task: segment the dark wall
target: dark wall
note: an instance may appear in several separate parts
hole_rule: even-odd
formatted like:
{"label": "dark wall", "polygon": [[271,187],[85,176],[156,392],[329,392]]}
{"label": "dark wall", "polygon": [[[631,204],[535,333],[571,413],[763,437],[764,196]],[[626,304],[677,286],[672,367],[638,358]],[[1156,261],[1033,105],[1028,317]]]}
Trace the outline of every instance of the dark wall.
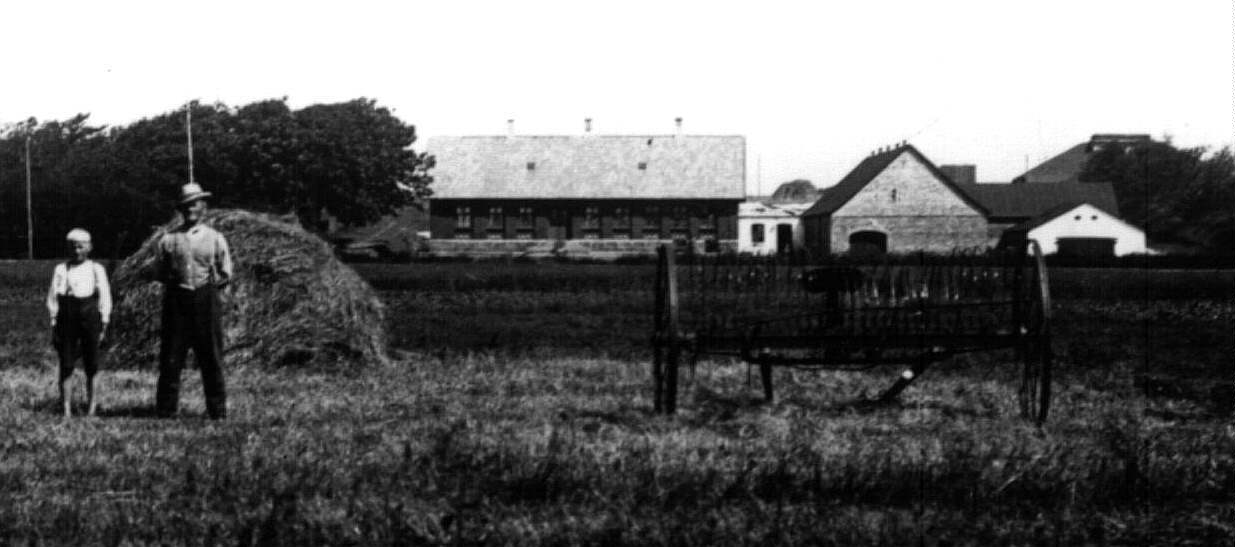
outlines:
{"label": "dark wall", "polygon": [[803,217],[804,243],[805,248],[813,253],[828,254],[831,248],[831,240],[830,235],[831,219],[830,215],[811,215]]}
{"label": "dark wall", "polygon": [[[709,236],[724,240],[736,239],[738,200],[520,200],[434,199],[430,202],[430,232],[433,239],[451,239],[464,234],[472,239],[498,238],[503,239],[529,238],[534,239],[580,239],[591,237],[610,239],[623,234],[632,239],[642,239],[653,233],[664,240],[680,235],[693,239]],[[458,207],[469,207],[472,221],[470,232],[456,229],[456,211]],[[530,207],[533,212],[532,222],[521,230],[517,212],[524,207]],[[491,230],[490,211],[492,207],[501,207],[497,228]],[[598,214],[594,225],[587,222],[588,207],[596,207]],[[625,208],[629,213],[629,221],[621,221],[615,214],[618,208]]]}

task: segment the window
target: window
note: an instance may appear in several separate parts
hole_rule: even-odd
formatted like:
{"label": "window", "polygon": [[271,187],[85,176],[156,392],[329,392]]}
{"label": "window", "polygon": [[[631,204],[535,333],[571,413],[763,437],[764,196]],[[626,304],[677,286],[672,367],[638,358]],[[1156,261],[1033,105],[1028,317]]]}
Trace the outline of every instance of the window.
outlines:
{"label": "window", "polygon": [[751,224],[751,240],[753,245],[760,245],[764,243],[765,239],[765,226],[762,224]]}
{"label": "window", "polygon": [[890,199],[893,204],[897,201],[897,191],[896,189],[892,189],[890,193]]}
{"label": "window", "polygon": [[647,162],[639,162],[638,165],[638,169],[641,170],[646,170],[648,165]]}
{"label": "window", "polygon": [[689,236],[689,211],[687,207],[682,205],[672,207],[672,226],[671,233],[674,238],[685,238]]}
{"label": "window", "polygon": [[699,227],[699,233],[701,237],[714,237],[717,230],[717,215],[713,212],[710,211],[705,213]]}
{"label": "window", "polygon": [[1080,216],[1082,215],[1075,215],[1074,218],[1075,221],[1080,221],[1082,217]]}
{"label": "window", "polygon": [[630,235],[631,223],[630,208],[619,206],[613,209],[612,237],[616,239],[629,239]]}
{"label": "window", "polygon": [[597,206],[587,206],[584,211],[583,225],[582,226],[584,239],[596,239],[600,237],[600,208]]}
{"label": "window", "polygon": [[655,205],[646,205],[644,211],[645,223],[643,227],[643,237],[646,239],[659,239],[661,229],[662,221],[660,208]]}
{"label": "window", "polygon": [[534,231],[534,216],[532,207],[526,206],[522,206],[517,209],[516,226],[516,237],[520,239],[531,239]]}
{"label": "window", "polygon": [[470,207],[466,206],[458,206],[456,210],[455,238],[465,239],[470,237],[470,233],[472,229],[472,220]]}
{"label": "window", "polygon": [[493,234],[496,233],[500,237],[503,230],[503,220],[502,207],[498,206],[493,206],[488,209],[488,218],[487,229],[490,234],[488,238],[493,238]]}
{"label": "window", "polygon": [[598,206],[589,206],[585,208],[583,229],[599,229],[599,224],[600,214]]}
{"label": "window", "polygon": [[526,169],[529,171],[534,171],[536,167],[536,163],[534,161],[530,161],[526,163]]}

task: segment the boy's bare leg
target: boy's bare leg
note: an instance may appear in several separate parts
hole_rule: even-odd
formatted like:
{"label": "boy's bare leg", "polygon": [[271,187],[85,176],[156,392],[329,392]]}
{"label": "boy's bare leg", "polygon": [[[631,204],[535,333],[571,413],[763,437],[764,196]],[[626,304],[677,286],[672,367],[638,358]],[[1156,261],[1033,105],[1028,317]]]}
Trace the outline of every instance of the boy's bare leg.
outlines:
{"label": "boy's bare leg", "polygon": [[71,417],[72,382],[72,372],[68,374],[61,374],[60,378],[59,387],[60,398],[64,417]]}
{"label": "boy's bare leg", "polygon": [[87,412],[87,416],[95,416],[96,412],[96,403],[95,392],[96,384],[94,375],[88,375],[86,379],[87,401],[88,408]]}

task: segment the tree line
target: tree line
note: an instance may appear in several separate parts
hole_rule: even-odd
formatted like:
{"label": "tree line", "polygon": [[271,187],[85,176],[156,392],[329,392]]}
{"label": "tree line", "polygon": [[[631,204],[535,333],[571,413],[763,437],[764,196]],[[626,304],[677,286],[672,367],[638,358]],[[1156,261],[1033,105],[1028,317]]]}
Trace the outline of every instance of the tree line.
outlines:
{"label": "tree line", "polygon": [[238,107],[194,102],[184,108],[113,128],[91,124],[87,113],[56,121],[29,120],[0,127],[0,258],[26,257],[27,246],[26,189],[26,149],[28,140],[35,257],[46,258],[63,256],[63,235],[72,227],[82,226],[93,233],[97,257],[122,257],[133,251],[155,226],[169,221],[180,186],[189,180],[185,111],[191,108],[194,179],[215,194],[211,205],[294,216],[307,228],[322,234],[332,222],[346,226],[365,224],[428,196],[433,157],[412,150],[416,130],[370,99],[313,105],[293,111],[284,98],[259,101]]}
{"label": "tree line", "polygon": [[1235,253],[1235,157],[1228,146],[1212,152],[1205,147],[1177,148],[1168,140],[1162,142],[1152,141],[1125,147],[1111,147],[1100,149],[1090,156],[1080,177],[1081,181],[1107,181],[1113,184],[1121,216],[1128,222],[1144,229],[1151,244],[1184,251],[1228,255]]}

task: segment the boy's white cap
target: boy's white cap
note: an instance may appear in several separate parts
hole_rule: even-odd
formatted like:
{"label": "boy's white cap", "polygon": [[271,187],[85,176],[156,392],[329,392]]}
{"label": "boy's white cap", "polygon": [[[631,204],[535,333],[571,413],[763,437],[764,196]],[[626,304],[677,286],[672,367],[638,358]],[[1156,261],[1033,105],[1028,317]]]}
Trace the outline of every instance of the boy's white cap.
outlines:
{"label": "boy's white cap", "polygon": [[79,228],[74,228],[67,233],[66,240],[72,242],[83,242],[87,243],[91,242],[91,237],[90,233],[83,229]]}

